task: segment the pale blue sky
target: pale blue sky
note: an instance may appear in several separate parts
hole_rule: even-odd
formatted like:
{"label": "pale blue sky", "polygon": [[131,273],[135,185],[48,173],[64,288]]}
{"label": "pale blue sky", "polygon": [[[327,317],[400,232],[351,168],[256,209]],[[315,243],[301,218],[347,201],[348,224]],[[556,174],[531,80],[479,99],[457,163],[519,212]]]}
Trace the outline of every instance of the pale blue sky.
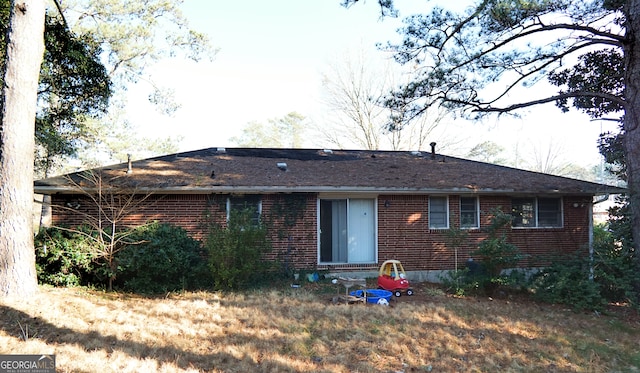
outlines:
{"label": "pale blue sky", "polygon": [[186,0],[183,9],[193,28],[208,35],[213,45],[220,49],[215,61],[197,63],[175,60],[159,64],[154,70],[154,79],[176,90],[176,100],[183,105],[173,118],[160,118],[146,102],[146,94],[132,89],[131,107],[137,108],[130,119],[139,125],[152,119],[155,133],[174,134],[176,123],[185,137],[182,147],[195,148],[214,146],[231,146],[227,138],[238,134],[241,127],[249,121],[266,121],[296,111],[310,118],[319,110],[320,73],[345,50],[365,47],[375,53],[375,43],[394,36],[394,30],[401,24],[399,19],[380,20],[376,2],[371,0],[347,10],[340,6],[340,0],[275,0],[271,1],[253,0]]}
{"label": "pale blue sky", "polygon": [[[166,61],[153,69],[154,79],[175,90],[177,100],[183,107],[172,117],[159,116],[146,101],[145,87],[132,88],[130,92],[130,119],[145,135],[172,136],[183,135],[181,150],[234,145],[229,138],[240,134],[241,127],[251,121],[265,122],[269,119],[284,117],[289,112],[296,111],[317,122],[322,120],[322,114],[320,74],[349,49],[367,48],[375,57],[375,43],[399,39],[395,31],[401,24],[400,19],[379,19],[379,9],[375,0],[361,1],[350,9],[342,8],[339,0],[186,0],[183,9],[193,28],[209,35],[214,46],[221,49],[214,61],[197,63],[176,60]],[[506,148],[537,142],[541,144],[550,141],[563,147],[571,160],[584,164],[594,164],[600,161],[595,144],[601,126],[580,114],[562,114],[552,104],[531,110],[522,120],[493,119],[483,124],[463,124],[458,120],[450,124],[450,136],[468,136],[467,147],[489,139],[499,142]],[[429,8],[435,1],[419,0],[397,0],[402,15]],[[438,1],[462,7],[472,1]],[[468,149],[460,149],[457,156]]]}

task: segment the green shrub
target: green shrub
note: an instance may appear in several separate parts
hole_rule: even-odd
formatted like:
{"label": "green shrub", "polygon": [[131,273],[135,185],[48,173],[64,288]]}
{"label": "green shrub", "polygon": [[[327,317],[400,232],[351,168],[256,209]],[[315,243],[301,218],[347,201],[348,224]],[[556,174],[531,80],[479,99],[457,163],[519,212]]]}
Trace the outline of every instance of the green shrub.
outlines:
{"label": "green shrub", "polygon": [[533,289],[538,299],[548,302],[566,304],[576,309],[587,309],[600,310],[607,302],[627,302],[637,306],[638,302],[637,295],[633,286],[640,281],[640,275],[635,269],[633,258],[633,250],[625,242],[618,239],[615,231],[611,231],[607,225],[595,225],[594,229],[593,252],[592,258],[586,258],[583,254],[567,259],[555,259],[552,265],[540,272],[533,280]]}
{"label": "green shrub", "polygon": [[479,282],[470,275],[470,268],[464,268],[456,271],[452,270],[446,272],[442,275],[440,277],[441,282],[447,292],[460,296],[473,294],[478,292],[479,288]]}
{"label": "green shrub", "polygon": [[135,229],[127,239],[130,244],[117,253],[118,275],[116,281],[116,285],[124,290],[145,294],[154,294],[182,290],[192,290],[210,287],[211,279],[200,242],[190,237],[183,228],[167,224],[153,223]]}
{"label": "green shrub", "polygon": [[263,260],[265,254],[271,250],[271,245],[266,227],[253,220],[254,215],[252,210],[248,209],[242,211],[232,210],[226,227],[211,222],[205,245],[209,256],[209,267],[213,278],[214,288],[218,290],[239,289],[254,285],[271,275],[272,264]]}
{"label": "green shrub", "polygon": [[56,286],[70,286],[87,285],[91,280],[96,268],[93,262],[94,258],[89,247],[92,243],[81,231],[75,232],[60,228],[46,228],[40,230],[35,239],[36,268],[38,281],[43,284],[48,284]]}
{"label": "green shrub", "polygon": [[636,269],[633,256],[634,252],[633,248],[615,237],[615,232],[610,231],[608,225],[595,225],[594,230],[593,255],[593,279],[600,287],[600,292],[603,298],[610,302],[629,302],[637,305],[638,301],[634,285],[640,282],[640,274]]}
{"label": "green shrub", "polygon": [[[471,254],[479,260],[468,259],[464,268],[455,270],[444,273],[440,279],[449,292],[459,295],[482,293],[491,296],[499,286],[512,287],[516,286],[523,287],[527,284],[521,271],[512,271],[508,274],[503,273],[505,269],[513,268],[525,257],[516,246],[508,242],[506,233],[511,224],[512,216],[503,212],[499,207],[491,211],[490,225],[486,229],[487,237],[478,244],[478,248]],[[458,229],[452,229],[447,235],[447,245],[456,252],[456,264],[457,262],[457,248],[462,247],[467,238],[467,233]]]}
{"label": "green shrub", "polygon": [[478,249],[472,253],[480,258],[481,269],[477,271],[472,271],[474,275],[472,281],[477,282],[480,289],[490,296],[500,285],[512,285],[513,277],[503,275],[503,270],[515,267],[524,256],[517,247],[508,241],[505,230],[511,226],[512,216],[503,212],[499,209],[494,209],[492,213],[488,230],[488,237],[479,243]]}
{"label": "green shrub", "polygon": [[532,277],[532,289],[536,299],[549,303],[556,303],[569,305],[576,310],[599,310],[603,308],[605,301],[600,293],[600,288],[598,284],[590,279],[589,259],[581,257],[568,258],[570,259],[557,260],[551,265]]}

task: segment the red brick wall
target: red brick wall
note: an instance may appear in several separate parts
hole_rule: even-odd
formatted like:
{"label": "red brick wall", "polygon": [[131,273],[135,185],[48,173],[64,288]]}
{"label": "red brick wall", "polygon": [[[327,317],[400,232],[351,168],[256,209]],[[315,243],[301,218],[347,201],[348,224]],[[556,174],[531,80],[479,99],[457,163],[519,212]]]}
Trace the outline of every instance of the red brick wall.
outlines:
{"label": "red brick wall", "polygon": [[283,194],[276,195],[264,195],[262,199],[262,219],[271,229],[271,238],[274,250],[269,256],[278,260],[283,263],[291,263],[295,268],[308,269],[315,269],[317,265],[317,231],[316,227],[317,213],[317,198],[315,194],[302,194],[295,197],[302,204],[287,205],[287,199],[291,195]]}
{"label": "red brick wall", "polygon": [[[446,230],[428,228],[428,195],[414,196],[395,195],[378,197],[378,254],[379,262],[389,259],[397,259],[401,261],[406,270],[428,270],[451,269],[455,266],[454,251],[446,247]],[[528,257],[519,264],[526,267],[544,265],[550,255],[574,253],[578,250],[587,250],[589,235],[589,209],[592,205],[582,197],[563,197],[563,214],[564,222],[562,228],[513,228],[507,231],[508,241],[515,245]],[[488,236],[483,230],[490,224],[491,211],[496,208],[501,208],[505,212],[509,212],[511,207],[511,197],[480,196],[480,217],[481,229],[468,229],[468,239],[466,244],[458,250],[458,264],[463,265],[481,241]],[[450,221],[457,225],[459,221],[459,196],[449,195]],[[385,208],[385,201],[389,202]],[[573,208],[574,203],[579,206]]]}
{"label": "red brick wall", "polygon": [[[388,259],[399,259],[407,271],[449,269],[454,268],[454,252],[445,246],[446,230],[428,228],[428,195],[379,195],[378,200],[378,263]],[[299,202],[298,207],[287,204],[288,193],[262,196],[262,218],[271,228],[271,238],[275,249],[268,257],[289,263],[298,268],[316,268],[318,259],[317,236],[317,194],[295,194]],[[563,197],[563,228],[525,229],[514,228],[508,231],[509,242],[513,243],[525,254],[531,255],[520,265],[535,266],[542,264],[538,261],[551,254],[572,253],[580,249],[587,250],[590,201],[580,197]],[[156,220],[182,226],[198,239],[204,239],[205,212],[216,221],[224,222],[226,217],[226,195],[195,195],[155,195],[150,197],[127,216],[126,224],[134,225]],[[53,205],[64,206],[68,204],[78,209],[54,208],[53,224],[79,225],[84,221],[84,214],[95,213],[95,205],[80,196],[67,196],[53,195]],[[491,210],[499,206],[506,212],[510,211],[510,197],[480,196],[481,228],[489,225]],[[480,241],[487,237],[485,231],[474,229],[469,230],[468,242],[458,251],[458,263],[463,266]],[[450,221],[459,222],[459,196],[449,195]],[[300,214],[296,219],[286,216],[292,209]]]}
{"label": "red brick wall", "polygon": [[[294,197],[303,203],[300,209],[287,203],[288,194],[262,196],[262,220],[271,227],[271,238],[274,249],[267,259],[275,259],[292,263],[296,268],[317,268],[317,231],[315,227],[317,218],[316,194],[301,194]],[[223,223],[226,221],[226,205],[227,195],[208,195],[202,194],[184,195],[170,194],[168,195],[152,195],[132,208],[121,222],[119,226],[136,226],[152,221],[158,221],[184,227],[195,239],[205,240],[207,220]],[[89,216],[96,216],[97,210],[96,204],[85,195],[52,195],[52,225],[78,226],[88,222]],[[295,209],[302,215],[291,220],[289,215]]]}
{"label": "red brick wall", "polygon": [[[126,213],[124,218],[119,220],[120,226],[137,226],[155,220],[180,226],[189,231],[194,238],[201,239],[203,234],[202,224],[205,210],[208,204],[208,195],[152,195],[147,197],[138,197],[128,208],[115,206]],[[89,216],[97,216],[97,205],[86,196],[82,195],[52,195],[52,225],[60,225],[77,226],[85,223],[89,220]]]}

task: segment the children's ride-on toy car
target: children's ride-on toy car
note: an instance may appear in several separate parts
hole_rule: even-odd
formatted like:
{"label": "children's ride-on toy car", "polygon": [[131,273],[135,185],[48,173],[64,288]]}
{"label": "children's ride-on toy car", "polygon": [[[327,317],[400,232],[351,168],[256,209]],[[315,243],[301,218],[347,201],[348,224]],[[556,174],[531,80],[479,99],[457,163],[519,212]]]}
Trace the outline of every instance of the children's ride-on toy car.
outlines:
{"label": "children's ride-on toy car", "polygon": [[396,297],[400,297],[404,293],[410,296],[414,294],[413,289],[410,287],[409,282],[406,278],[406,274],[399,260],[386,260],[381,266],[379,270],[378,283],[378,287],[385,290],[391,291]]}

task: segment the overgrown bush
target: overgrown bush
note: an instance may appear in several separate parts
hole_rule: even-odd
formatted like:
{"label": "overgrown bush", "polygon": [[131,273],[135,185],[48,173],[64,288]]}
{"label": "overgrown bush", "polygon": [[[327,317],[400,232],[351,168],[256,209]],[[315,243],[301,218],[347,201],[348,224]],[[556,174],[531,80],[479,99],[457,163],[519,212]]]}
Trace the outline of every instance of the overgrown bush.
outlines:
{"label": "overgrown bush", "polygon": [[209,266],[213,279],[214,288],[218,290],[239,289],[257,284],[266,277],[271,276],[272,263],[263,260],[265,254],[271,251],[271,245],[266,227],[252,219],[254,215],[252,209],[232,210],[226,226],[215,223],[210,223],[209,230],[205,245],[209,256]]}
{"label": "overgrown bush", "polygon": [[82,228],[76,232],[60,228],[42,228],[35,238],[36,270],[39,283],[57,286],[70,286],[87,285],[93,277],[96,267],[93,261],[95,259],[89,246],[93,242],[86,236],[89,232]]}
{"label": "overgrown bush", "polygon": [[207,262],[203,255],[203,250],[200,242],[194,239],[181,227],[157,222],[134,229],[133,233],[126,238],[128,243],[116,256],[118,267],[118,274],[115,285],[124,290],[145,294],[165,293],[171,291],[192,290],[210,287],[211,283],[211,277],[207,267]]}
{"label": "overgrown bush", "polygon": [[492,213],[489,226],[487,229],[488,237],[479,243],[478,248],[473,254],[479,256],[483,266],[488,276],[495,277],[499,276],[504,269],[515,266],[523,257],[518,248],[513,244],[508,242],[505,230],[511,228],[512,216],[498,209],[494,209]]}
{"label": "overgrown bush", "polygon": [[596,225],[594,228],[593,257],[588,259],[581,255],[566,259],[555,259],[552,265],[542,271],[533,281],[533,289],[538,299],[548,302],[566,304],[580,310],[585,309],[600,310],[607,302],[624,302],[633,304],[637,306],[637,299],[633,284],[640,282],[640,276],[634,266],[632,252],[626,244],[616,239],[615,235],[609,230],[607,225]]}
{"label": "overgrown bush", "polygon": [[440,276],[440,280],[447,292],[460,296],[477,293],[479,289],[479,282],[475,280],[471,277],[469,268],[462,268],[464,269],[446,271]]}
{"label": "overgrown bush", "polygon": [[600,310],[606,303],[600,293],[600,285],[589,279],[589,259],[582,256],[576,256],[571,258],[557,259],[549,266],[532,277],[532,290],[536,299],[549,303],[567,304],[576,310]]}
{"label": "overgrown bush", "polygon": [[[640,283],[640,274],[636,269],[634,261],[634,251],[631,245],[630,233],[631,227],[612,218],[609,224],[595,225],[594,230],[593,251],[594,255],[593,270],[593,280],[599,284],[602,297],[609,302],[629,302],[638,306],[637,294],[634,290],[634,285]],[[613,230],[609,228],[613,225]]]}
{"label": "overgrown bush", "polygon": [[[506,229],[510,227],[512,216],[497,208],[492,211],[491,223],[486,229],[488,236],[478,244],[478,248],[471,253],[479,260],[467,260],[465,269],[450,271],[441,276],[441,280],[449,291],[458,295],[480,293],[491,296],[499,286],[511,287],[518,286],[522,287],[525,283],[523,274],[519,271],[512,271],[508,274],[504,273],[505,269],[514,268],[524,256],[517,247],[507,240]],[[466,239],[466,234],[454,232],[448,238],[450,247],[461,247]]]}

